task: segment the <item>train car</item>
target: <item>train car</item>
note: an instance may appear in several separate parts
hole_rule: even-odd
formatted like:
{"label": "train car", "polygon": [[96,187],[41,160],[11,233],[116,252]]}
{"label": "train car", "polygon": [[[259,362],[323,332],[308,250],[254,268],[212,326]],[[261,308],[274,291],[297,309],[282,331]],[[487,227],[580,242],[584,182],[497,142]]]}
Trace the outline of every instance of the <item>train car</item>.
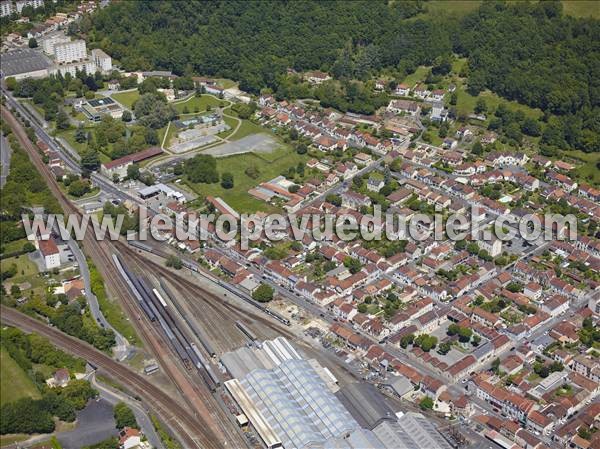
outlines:
{"label": "train car", "polygon": [[154,251],[153,248],[148,245],[145,244],[135,240],[130,240],[128,241],[129,245],[141,250],[152,253]]}
{"label": "train car", "polygon": [[152,291],[156,297],[159,301],[162,306],[166,308],[167,306],[167,304],[162,296],[155,287],[154,289],[153,287]]}
{"label": "train car", "polygon": [[265,308],[265,313],[266,313],[270,315],[279,321],[287,326],[290,326],[290,321],[286,318],[282,316],[278,313],[267,308]]}
{"label": "train car", "polygon": [[254,333],[245,325],[240,321],[236,321],[236,325],[240,331],[246,335],[252,342],[256,341],[257,339]]}
{"label": "train car", "polygon": [[190,320],[187,315],[180,307],[173,294],[169,288],[162,277],[159,281],[160,286],[165,294],[167,298],[169,298],[179,314],[185,321],[188,325],[209,356],[213,358],[216,357],[216,352],[213,348],[204,332],[199,328],[194,320]]}

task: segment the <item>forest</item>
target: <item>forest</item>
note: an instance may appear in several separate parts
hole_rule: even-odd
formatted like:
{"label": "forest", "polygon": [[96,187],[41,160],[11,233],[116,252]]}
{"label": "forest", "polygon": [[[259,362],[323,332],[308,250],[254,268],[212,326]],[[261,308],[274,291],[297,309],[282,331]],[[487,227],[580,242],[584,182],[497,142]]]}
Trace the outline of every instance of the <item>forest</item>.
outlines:
{"label": "forest", "polygon": [[327,104],[361,112],[370,112],[384,99],[375,97],[369,98],[348,84],[350,80],[366,81],[383,73],[400,81],[420,65],[434,66],[452,55],[468,58],[466,73],[470,94],[489,89],[508,99],[543,109],[547,125],[541,143],[552,148],[577,148],[586,151],[600,151],[600,21],[593,19],[577,19],[564,15],[560,1],[506,3],[501,1],[484,2],[479,9],[461,17],[422,14],[427,10],[427,1],[325,1],[302,0],[291,2],[278,1],[256,2],[237,1],[215,2],[161,2],[147,1],[115,3],[96,14],[86,34],[91,43],[106,50],[127,70],[171,70],[177,74],[199,74],[231,78],[238,81],[241,89],[256,93],[267,87],[288,96],[294,91],[286,75],[288,71],[325,70],[344,83],[337,93],[316,92],[315,96]]}

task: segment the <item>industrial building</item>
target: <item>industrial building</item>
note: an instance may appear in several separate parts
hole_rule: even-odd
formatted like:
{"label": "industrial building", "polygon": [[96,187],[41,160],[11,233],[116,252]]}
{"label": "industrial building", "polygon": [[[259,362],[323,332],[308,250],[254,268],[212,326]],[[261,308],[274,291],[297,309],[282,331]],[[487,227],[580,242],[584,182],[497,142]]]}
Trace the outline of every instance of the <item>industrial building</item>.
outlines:
{"label": "industrial building", "polygon": [[2,55],[2,63],[1,70],[3,77],[13,77],[18,80],[26,78],[43,78],[48,76],[53,64],[43,53],[30,49],[20,49],[11,51]]}
{"label": "industrial building", "polygon": [[349,384],[341,389],[336,395],[361,426],[371,430],[386,420],[396,421],[396,417],[392,409],[388,406],[383,397],[374,385],[364,382]]}
{"label": "industrial building", "polygon": [[124,111],[122,107],[109,97],[104,97],[91,100],[82,105],[81,110],[90,121],[100,121],[103,115],[109,115],[115,119],[120,119],[122,116]]}
{"label": "industrial building", "polygon": [[106,176],[111,178],[115,176],[122,178],[127,177],[127,167],[133,163],[137,163],[155,156],[162,154],[163,150],[159,147],[152,147],[145,150],[125,156],[123,157],[106,163],[101,166],[101,173]]}
{"label": "industrial building", "polygon": [[250,347],[243,347],[223,355],[221,361],[233,379],[223,383],[244,414],[238,417],[238,422],[250,422],[267,448],[302,449],[452,449],[449,444],[429,421],[419,413],[395,414],[386,403],[384,398],[373,385],[365,383],[350,384],[333,395],[332,388],[338,389],[336,380],[327,369],[322,367],[314,360],[304,360],[295,348],[283,337]]}
{"label": "industrial building", "polygon": [[280,337],[272,341],[265,342],[260,349],[241,348],[236,351],[224,355],[221,361],[232,376],[237,377],[225,383],[227,388],[263,440],[267,447],[302,448],[323,446],[328,440],[345,438],[360,427],[356,421],[328,388],[326,383],[308,361],[304,360],[286,339]]}
{"label": "industrial building", "polygon": [[452,449],[452,447],[437,430],[433,424],[424,416],[418,413],[411,413],[402,414],[396,421],[386,420],[373,429],[373,432],[386,448],[392,449]]}

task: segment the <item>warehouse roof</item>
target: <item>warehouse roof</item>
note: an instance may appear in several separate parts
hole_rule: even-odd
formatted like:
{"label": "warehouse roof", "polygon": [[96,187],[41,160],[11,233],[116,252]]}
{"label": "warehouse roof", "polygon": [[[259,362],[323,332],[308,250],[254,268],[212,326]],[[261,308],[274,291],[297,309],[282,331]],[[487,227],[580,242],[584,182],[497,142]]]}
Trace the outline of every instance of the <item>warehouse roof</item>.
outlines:
{"label": "warehouse roof", "polygon": [[388,419],[395,420],[396,418],[393,412],[385,402],[383,397],[379,392],[374,385],[363,382],[348,385],[341,389],[336,395],[362,427],[372,429],[384,420]]}
{"label": "warehouse roof", "polygon": [[372,431],[364,429],[357,429],[352,431],[347,438],[337,438],[328,440],[322,445],[323,449],[363,449],[367,448],[372,449],[387,449],[379,439],[375,435]]}
{"label": "warehouse roof", "polygon": [[405,414],[396,421],[384,421],[376,427],[373,431],[378,438],[388,449],[453,449],[437,430],[434,425],[421,414],[412,412]]}
{"label": "warehouse roof", "polygon": [[261,348],[252,348],[242,347],[234,351],[227,353],[222,356],[221,361],[233,378],[242,378],[251,372],[256,369],[272,369],[276,367],[284,361],[294,359],[300,361],[301,357],[289,342],[284,337],[279,337],[273,340],[263,342]]}
{"label": "warehouse roof", "polygon": [[327,388],[325,384],[306,360],[287,360],[272,370],[255,370],[241,380],[241,384],[281,440],[284,447],[304,448],[322,444],[328,439],[342,436],[359,427],[357,423],[340,402]]}
{"label": "warehouse roof", "polygon": [[40,52],[30,49],[19,49],[2,54],[2,61],[1,70],[5,77],[6,77],[48,69],[51,65],[51,61]]}
{"label": "warehouse roof", "polygon": [[281,443],[274,431],[260,411],[255,407],[253,402],[237,379],[233,379],[225,382],[225,385],[228,390],[242,409],[247,417],[252,423],[257,432],[267,447],[270,448],[279,446]]}

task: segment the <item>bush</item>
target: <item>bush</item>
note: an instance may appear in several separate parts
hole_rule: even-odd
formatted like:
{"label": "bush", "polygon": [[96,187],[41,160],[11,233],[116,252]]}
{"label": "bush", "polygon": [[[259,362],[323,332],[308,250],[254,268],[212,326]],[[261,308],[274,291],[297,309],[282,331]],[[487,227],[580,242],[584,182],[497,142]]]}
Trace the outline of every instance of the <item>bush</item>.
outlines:
{"label": "bush", "polygon": [[114,407],[114,416],[116,423],[116,428],[121,429],[125,427],[139,428],[137,421],[133,412],[129,406],[123,402],[118,402]]}

